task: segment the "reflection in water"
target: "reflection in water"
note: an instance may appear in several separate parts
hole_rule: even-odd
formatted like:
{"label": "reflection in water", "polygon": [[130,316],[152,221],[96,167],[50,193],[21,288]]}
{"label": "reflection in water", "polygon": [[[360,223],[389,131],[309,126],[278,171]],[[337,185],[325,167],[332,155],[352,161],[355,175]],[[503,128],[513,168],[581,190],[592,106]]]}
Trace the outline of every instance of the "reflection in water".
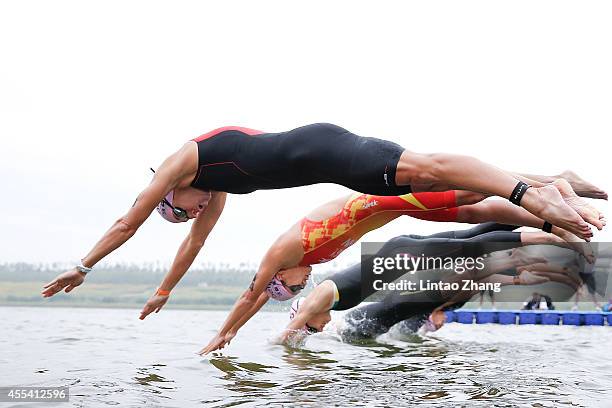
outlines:
{"label": "reflection in water", "polygon": [[297,349],[289,347],[285,347],[285,352],[283,355],[283,360],[288,363],[299,369],[305,369],[309,370],[313,368],[320,369],[325,369],[327,364],[337,363],[337,361],[323,357],[322,355],[331,354],[328,352],[314,352],[303,349]]}
{"label": "reflection in water", "polygon": [[143,385],[148,387],[152,387],[150,391],[154,393],[162,394],[162,390],[171,390],[176,388],[175,386],[165,385],[161,385],[167,383],[173,383],[173,380],[169,380],[153,371],[158,371],[161,369],[158,367],[165,367],[165,365],[155,364],[150,367],[139,368],[137,369],[138,375],[133,378],[138,384]]}

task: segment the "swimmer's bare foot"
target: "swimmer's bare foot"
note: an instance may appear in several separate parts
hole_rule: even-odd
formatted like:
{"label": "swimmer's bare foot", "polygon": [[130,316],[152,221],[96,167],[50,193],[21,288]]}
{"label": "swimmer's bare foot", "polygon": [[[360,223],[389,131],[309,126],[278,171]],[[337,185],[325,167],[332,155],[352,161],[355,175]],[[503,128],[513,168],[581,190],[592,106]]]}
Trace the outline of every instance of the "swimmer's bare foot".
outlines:
{"label": "swimmer's bare foot", "polygon": [[601,189],[583,179],[575,173],[571,171],[567,170],[558,175],[562,178],[566,180],[571,186],[574,191],[578,196],[591,198],[608,200],[608,194]]}
{"label": "swimmer's bare foot", "polygon": [[561,195],[560,191],[553,184],[537,188],[534,187],[527,189],[520,205],[533,214],[551,223],[556,226],[566,230],[583,239],[587,240],[592,237],[592,233],[588,225],[575,210],[566,203]]}
{"label": "swimmer's bare foot", "polygon": [[597,209],[590,205],[584,200],[577,196],[568,182],[563,179],[558,179],[552,183],[559,191],[565,202],[572,208],[587,222],[600,230],[606,225],[605,218]]}

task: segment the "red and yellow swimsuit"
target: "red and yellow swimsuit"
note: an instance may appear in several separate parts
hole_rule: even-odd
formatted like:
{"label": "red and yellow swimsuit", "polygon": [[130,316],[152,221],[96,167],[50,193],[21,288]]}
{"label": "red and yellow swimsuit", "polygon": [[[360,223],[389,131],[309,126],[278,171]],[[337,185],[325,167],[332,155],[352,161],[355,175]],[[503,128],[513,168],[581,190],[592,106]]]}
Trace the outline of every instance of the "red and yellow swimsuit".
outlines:
{"label": "red and yellow swimsuit", "polygon": [[351,196],[340,212],[333,216],[321,221],[313,221],[306,218],[302,219],[300,223],[304,256],[299,265],[303,266],[327,262],[333,259],[360,239],[367,232],[374,230],[403,215],[408,215],[415,218],[434,221],[453,222],[457,219],[457,209],[454,191],[438,192],[411,193],[399,196],[380,196],[365,194],[356,194]]}

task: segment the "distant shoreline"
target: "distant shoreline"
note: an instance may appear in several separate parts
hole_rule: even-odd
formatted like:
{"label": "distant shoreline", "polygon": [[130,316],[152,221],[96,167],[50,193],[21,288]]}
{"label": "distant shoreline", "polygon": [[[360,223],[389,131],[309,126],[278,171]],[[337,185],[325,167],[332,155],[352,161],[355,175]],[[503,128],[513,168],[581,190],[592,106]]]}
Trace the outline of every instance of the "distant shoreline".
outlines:
{"label": "distant shoreline", "polygon": [[[118,303],[108,304],[88,303],[66,302],[0,302],[0,307],[4,307],[8,308],[13,307],[24,307],[47,308],[72,308],[95,309],[123,309],[136,310],[140,311],[144,305],[134,304],[122,304]],[[232,305],[178,305],[166,304],[163,309],[166,310],[192,310],[215,311],[229,311]]]}
{"label": "distant shoreline", "polygon": [[[0,281],[0,307],[45,307],[90,308],[133,309],[141,310],[151,296],[155,293],[156,287],[149,284],[136,284],[88,283],[76,288],[71,294],[59,293],[50,298],[43,298],[41,292],[43,283],[39,281],[15,282]],[[214,285],[203,287],[179,285],[173,291],[164,309],[191,310],[229,311],[246,286],[236,286]],[[264,307],[264,310],[276,310],[280,307],[278,302],[274,301]],[[304,295],[309,292],[305,289]]]}

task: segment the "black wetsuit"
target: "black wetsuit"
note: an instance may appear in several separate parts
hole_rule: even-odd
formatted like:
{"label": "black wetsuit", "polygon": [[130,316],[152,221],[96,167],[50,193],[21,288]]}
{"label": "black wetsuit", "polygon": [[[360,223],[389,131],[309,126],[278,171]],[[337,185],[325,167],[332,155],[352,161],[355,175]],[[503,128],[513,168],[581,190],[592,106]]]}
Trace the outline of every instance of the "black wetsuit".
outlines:
{"label": "black wetsuit", "polygon": [[[439,291],[429,291],[412,293],[401,296],[396,294],[389,296],[382,301],[368,304],[354,309],[347,313],[344,317],[347,324],[341,334],[345,341],[349,341],[375,337],[387,332],[393,326],[401,322],[400,332],[416,332],[428,318],[433,310],[447,302],[448,298],[441,295]],[[451,310],[461,308],[468,300],[455,303],[444,310]]]}
{"label": "black wetsuit", "polygon": [[392,142],[375,138],[358,136],[336,125],[320,123],[305,126],[282,133],[265,133],[243,128],[223,128],[194,139],[198,146],[199,168],[191,186],[203,190],[211,190],[239,194],[244,194],[263,189],[280,189],[322,183],[333,183],[342,185],[359,192],[376,195],[399,195],[411,193],[410,186],[395,186],[395,176],[398,163],[404,148]]}
{"label": "black wetsuit", "polygon": [[[375,337],[386,332],[394,325],[401,322],[400,332],[416,332],[428,318],[431,312],[449,300],[448,296],[444,296],[437,290],[404,293],[397,291],[392,292],[381,301],[368,304],[349,311],[344,317],[347,324],[341,334],[345,341],[351,341]],[[469,252],[469,257],[505,247],[515,247],[520,245],[520,233],[509,232],[519,227],[492,223],[486,223],[466,230],[444,232],[426,236],[420,236],[412,235],[413,239],[422,239],[424,244],[437,242],[441,239],[448,239],[451,244],[448,249],[456,247],[458,251],[464,255]],[[452,305],[445,310],[451,310],[459,308],[465,304],[467,300]],[[462,242],[471,242],[468,247],[455,246]],[[430,254],[435,246],[428,245]],[[354,301],[354,291],[349,293]],[[337,286],[342,280],[334,280]],[[493,248],[487,243],[494,243]]]}
{"label": "black wetsuit", "polygon": [[520,233],[510,231],[518,227],[491,223],[486,223],[467,230],[444,232],[429,236],[409,235],[398,236],[390,240],[373,256],[363,257],[362,262],[325,278],[334,282],[338,290],[339,300],[330,310],[344,310],[354,307],[376,292],[372,284],[366,280],[374,278],[382,279],[386,282],[391,282],[405,275],[406,271],[398,271],[397,274],[389,273],[373,277],[371,273],[363,274],[362,271],[372,271],[371,262],[374,257],[393,257],[397,254],[408,253],[422,255],[426,257],[448,257],[452,258],[465,257],[476,258],[492,252],[521,246]]}

